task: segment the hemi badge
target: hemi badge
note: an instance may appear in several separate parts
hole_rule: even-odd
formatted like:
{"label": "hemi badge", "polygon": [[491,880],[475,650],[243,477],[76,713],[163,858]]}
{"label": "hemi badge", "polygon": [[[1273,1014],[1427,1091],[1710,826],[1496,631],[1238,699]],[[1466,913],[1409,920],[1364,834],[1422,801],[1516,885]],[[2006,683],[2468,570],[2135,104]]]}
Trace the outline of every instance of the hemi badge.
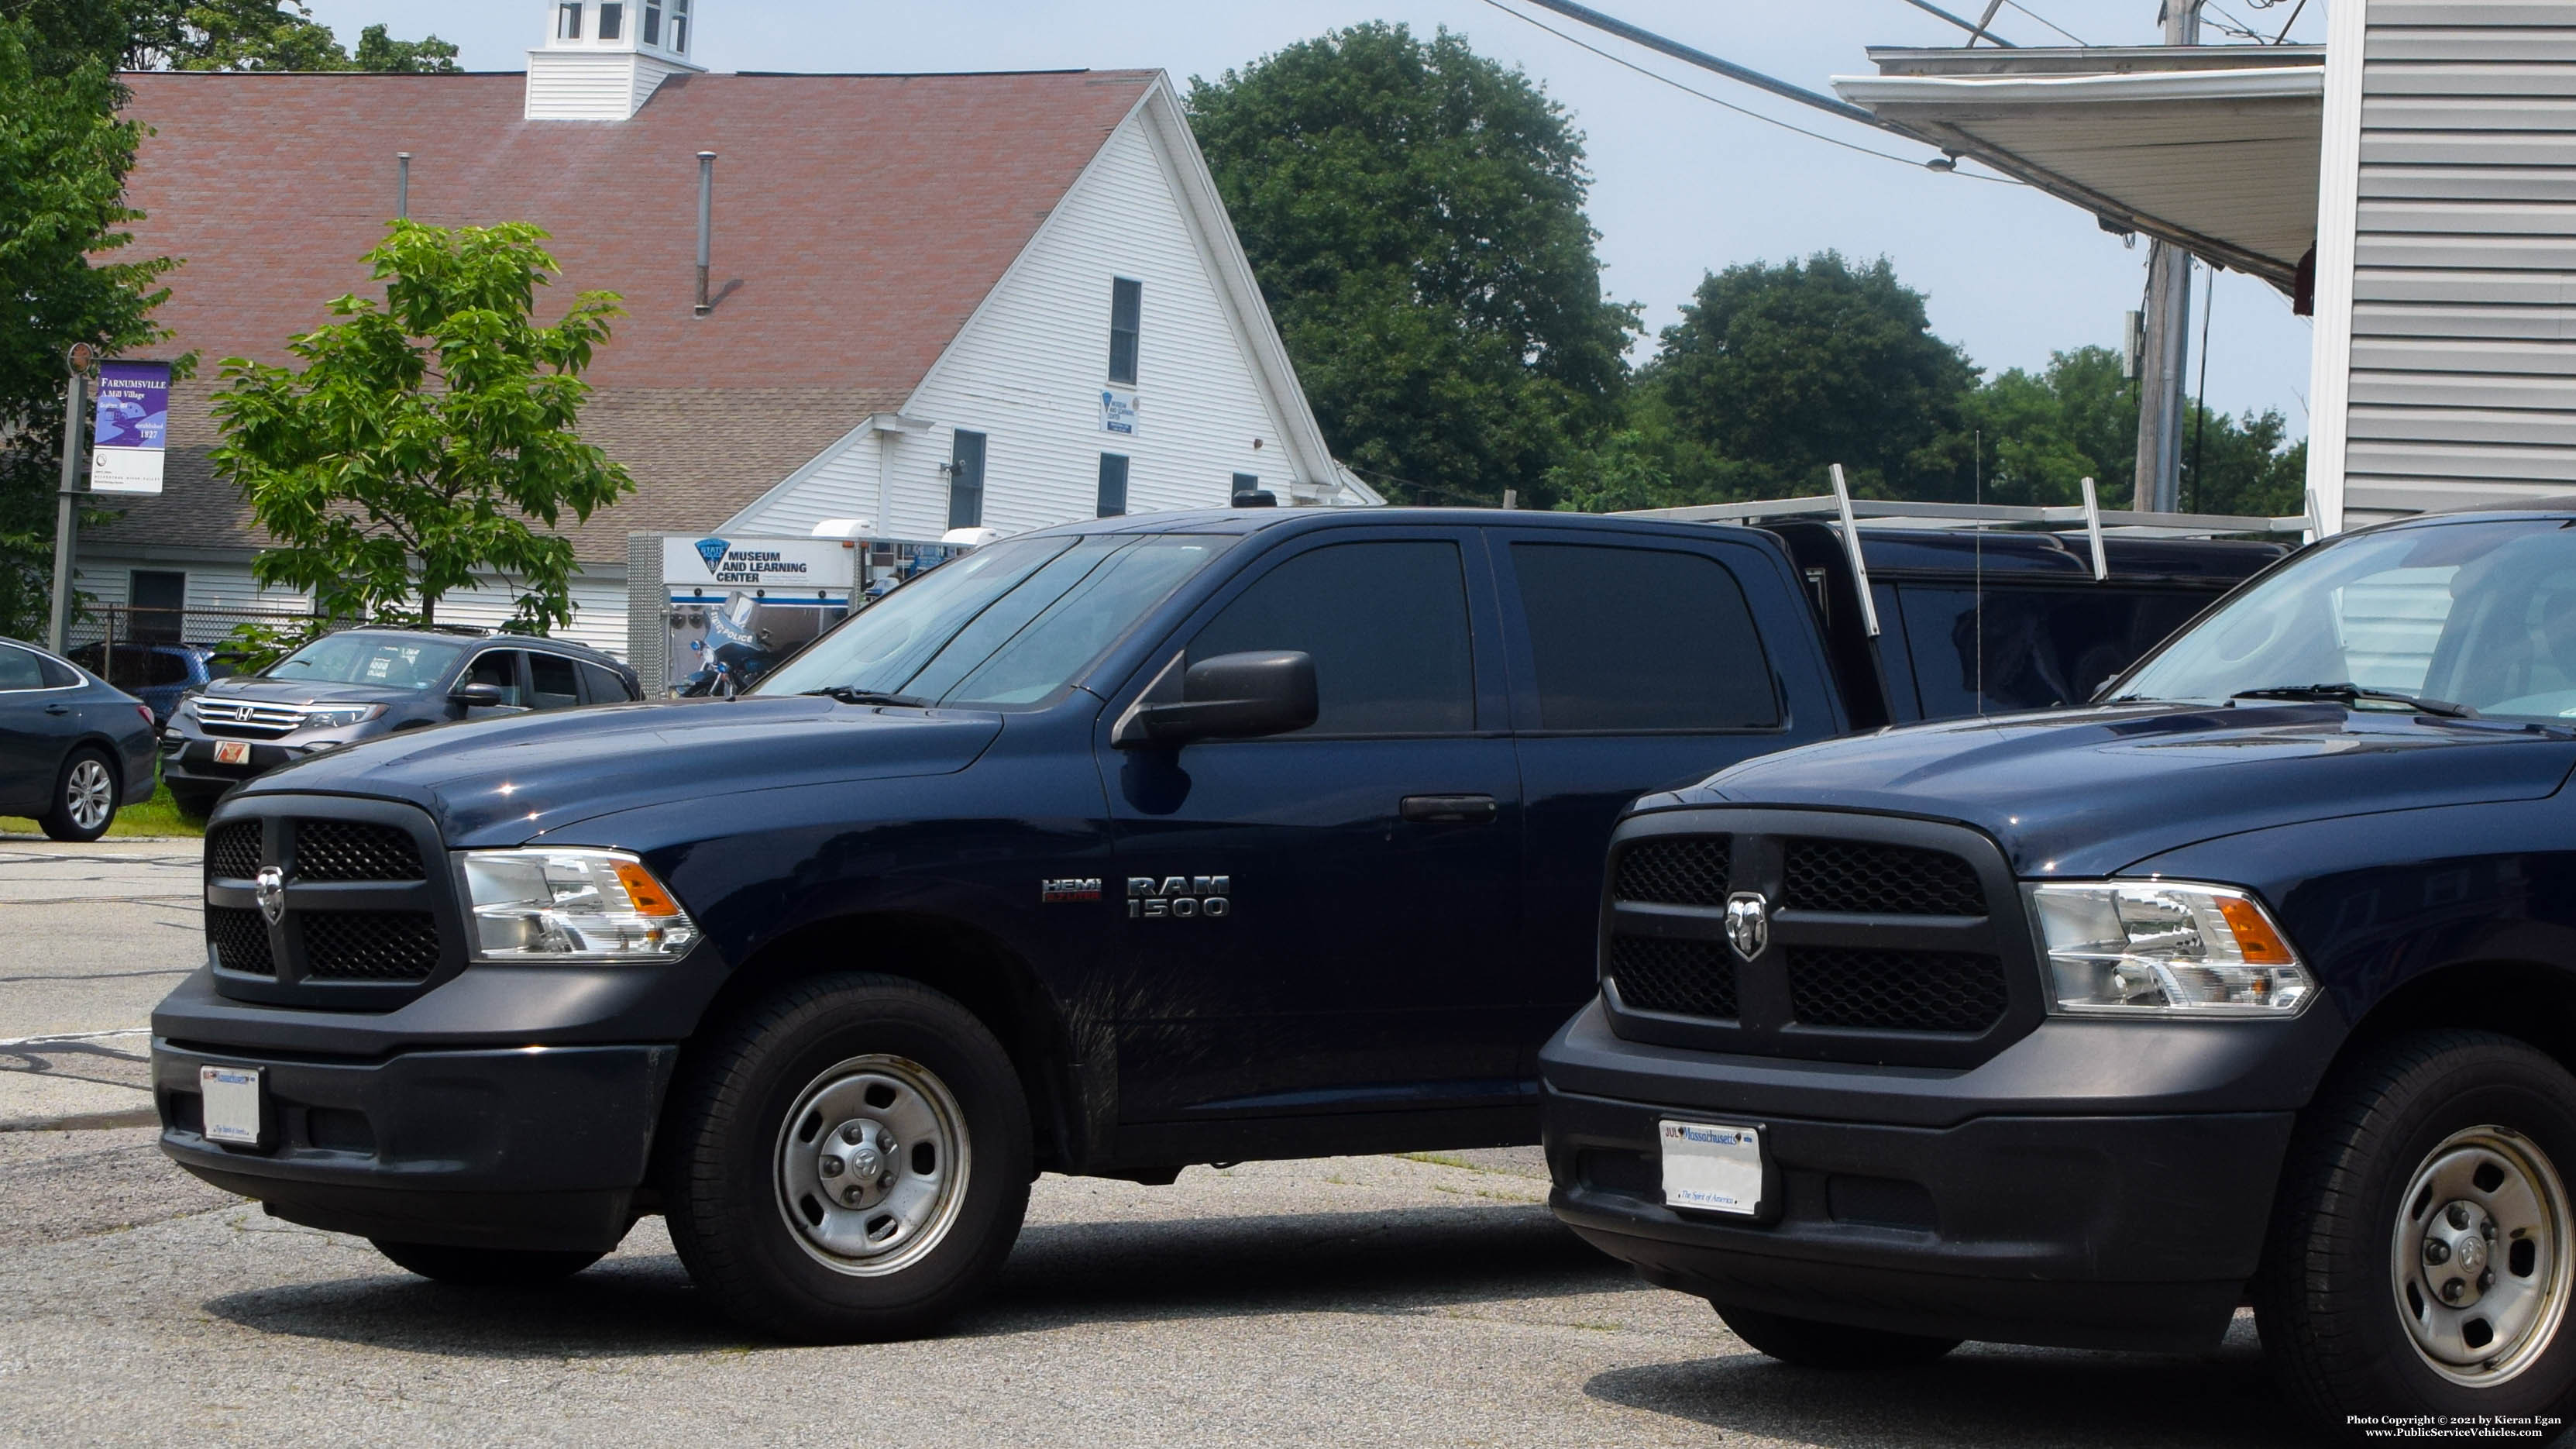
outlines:
{"label": "hemi badge", "polygon": [[1102,883],[1100,878],[1069,878],[1065,879],[1050,879],[1042,881],[1042,903],[1098,902],[1101,898]]}

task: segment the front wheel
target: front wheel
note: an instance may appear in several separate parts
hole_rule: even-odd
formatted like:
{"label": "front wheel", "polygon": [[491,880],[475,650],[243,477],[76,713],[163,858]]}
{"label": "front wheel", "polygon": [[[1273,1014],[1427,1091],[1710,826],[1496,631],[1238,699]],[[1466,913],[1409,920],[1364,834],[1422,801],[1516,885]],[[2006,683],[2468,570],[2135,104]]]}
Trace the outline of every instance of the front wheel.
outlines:
{"label": "front wheel", "polygon": [[680,1092],[662,1170],[670,1235],[693,1279],[734,1319],[760,1332],[806,1341],[880,1340],[924,1334],[965,1305],[997,1271],[1019,1233],[1033,1172],[1028,1108],[1016,1071],[994,1035],[957,1001],[908,980],[852,973],[798,983],[748,1011],[694,1063]]}
{"label": "front wheel", "polygon": [[117,811],[118,781],[115,769],[106,756],[91,748],[74,751],[61,768],[48,811],[38,821],[45,834],[54,841],[91,842],[105,835]]}
{"label": "front wheel", "polygon": [[1890,1332],[1810,1320],[1713,1302],[1717,1314],[1744,1342],[1767,1356],[1795,1366],[1834,1370],[1877,1370],[1914,1366],[1937,1360],[1959,1346],[1961,1340]]}
{"label": "front wheel", "polygon": [[2492,1033],[2454,1030],[2410,1035],[2384,1044],[2338,1071],[2303,1118],[2283,1179],[2254,1299],[2264,1346],[2284,1387],[2313,1417],[2339,1427],[2359,1416],[2427,1416],[2458,1423],[2476,1415],[2565,1418],[2576,1405],[2576,1335],[2566,1331],[2571,1288],[2576,1286],[2576,1225],[2566,1175],[2576,1167],[2576,1076],[2528,1044]]}

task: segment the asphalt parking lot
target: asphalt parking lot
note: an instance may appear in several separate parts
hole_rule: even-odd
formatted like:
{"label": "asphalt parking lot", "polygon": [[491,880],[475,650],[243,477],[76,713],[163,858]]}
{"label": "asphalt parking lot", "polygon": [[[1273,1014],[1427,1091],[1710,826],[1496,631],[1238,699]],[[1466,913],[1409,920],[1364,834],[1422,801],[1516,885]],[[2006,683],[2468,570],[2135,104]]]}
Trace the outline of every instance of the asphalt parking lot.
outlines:
{"label": "asphalt parking lot", "polygon": [[1646,1288],[1560,1230],[1543,1208],[1544,1178],[1533,1150],[1198,1167],[1164,1188],[1049,1177],[1036,1185],[1029,1228],[992,1298],[943,1339],[905,1344],[815,1349],[750,1341],[705,1310],[652,1220],[603,1263],[554,1289],[502,1293],[441,1288],[395,1270],[362,1242],[284,1224],[178,1173],[152,1147],[140,1081],[149,1004],[193,963],[197,877],[194,841],[70,847],[11,840],[0,847],[0,1303],[0,1440],[12,1443],[615,1443],[1904,1446],[2231,1446],[2293,1441],[2245,1322],[2215,1356],[2183,1359],[1975,1347],[1926,1369],[1856,1377],[1791,1370],[1750,1353],[1698,1301]]}

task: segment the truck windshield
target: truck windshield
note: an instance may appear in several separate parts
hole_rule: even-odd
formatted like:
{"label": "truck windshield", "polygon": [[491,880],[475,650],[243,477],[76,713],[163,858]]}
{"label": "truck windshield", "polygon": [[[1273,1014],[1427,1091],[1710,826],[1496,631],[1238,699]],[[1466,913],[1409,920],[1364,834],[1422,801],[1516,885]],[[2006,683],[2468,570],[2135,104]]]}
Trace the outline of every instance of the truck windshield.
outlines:
{"label": "truck windshield", "polygon": [[2576,719],[2576,533],[2560,519],[2458,522],[2355,535],[2299,558],[2235,597],[2157,652],[2107,693],[2113,698],[2211,701],[2251,696],[2338,699],[2358,709],[2412,709],[2528,720]]}
{"label": "truck windshield", "polygon": [[1236,540],[1212,535],[1069,535],[1001,541],[945,565],[855,615],[764,679],[752,693],[771,696],[826,692],[903,702],[997,705],[1036,703],[1064,687],[1146,613]]}

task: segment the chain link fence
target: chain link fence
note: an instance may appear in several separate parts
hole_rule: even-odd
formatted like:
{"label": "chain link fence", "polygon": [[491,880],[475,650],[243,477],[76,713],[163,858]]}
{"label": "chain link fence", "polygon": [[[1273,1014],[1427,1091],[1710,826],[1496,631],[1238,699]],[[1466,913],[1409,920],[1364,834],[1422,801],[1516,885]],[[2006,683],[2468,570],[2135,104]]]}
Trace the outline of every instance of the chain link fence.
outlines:
{"label": "chain link fence", "polygon": [[243,608],[158,608],[93,603],[71,622],[64,645],[68,657],[120,688],[178,682],[189,674],[180,656],[152,646],[182,644],[211,648],[220,658],[232,644],[235,629],[247,623],[282,631],[310,628],[314,618],[308,610]]}

